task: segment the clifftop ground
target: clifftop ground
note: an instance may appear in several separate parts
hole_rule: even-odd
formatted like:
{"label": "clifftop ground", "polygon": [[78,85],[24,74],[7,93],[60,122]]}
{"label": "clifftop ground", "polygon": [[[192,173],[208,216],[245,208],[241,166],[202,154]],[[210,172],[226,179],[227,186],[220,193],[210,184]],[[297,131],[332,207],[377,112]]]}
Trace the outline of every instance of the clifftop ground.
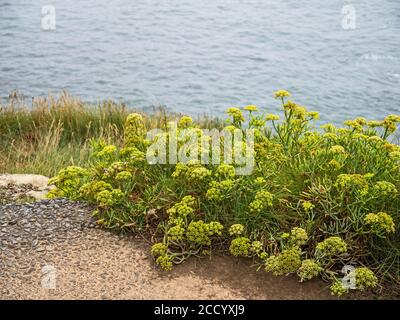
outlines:
{"label": "clifftop ground", "polygon": [[[318,280],[301,284],[296,277],[275,277],[261,270],[257,272],[250,265],[250,261],[229,256],[215,255],[211,260],[194,258],[183,264],[178,266],[170,273],[160,271],[155,265],[149,254],[150,246],[144,239],[129,235],[118,235],[99,228],[90,215],[92,208],[80,203],[74,203],[64,199],[58,199],[19,204],[13,203],[0,206],[0,299],[330,299],[328,285]],[[48,284],[52,271],[55,275],[55,289],[42,288]]]}

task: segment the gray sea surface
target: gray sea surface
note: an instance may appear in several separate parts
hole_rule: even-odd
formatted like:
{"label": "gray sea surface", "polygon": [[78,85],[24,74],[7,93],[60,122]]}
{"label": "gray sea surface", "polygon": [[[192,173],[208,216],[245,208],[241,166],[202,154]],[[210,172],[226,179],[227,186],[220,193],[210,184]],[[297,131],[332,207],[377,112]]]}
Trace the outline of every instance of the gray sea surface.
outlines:
{"label": "gray sea surface", "polygon": [[[167,1],[145,0],[45,0],[0,0],[0,97],[5,98],[14,89],[28,96],[45,96],[49,93],[58,94],[64,89],[88,102],[94,102],[108,98],[126,102],[130,105],[144,108],[155,105],[163,105],[171,110],[193,115],[206,113],[213,116],[221,116],[228,107],[255,104],[266,111],[274,112],[280,107],[271,93],[278,89],[286,89],[292,92],[294,101],[320,112],[322,121],[340,122],[360,115],[377,120],[387,114],[400,112],[400,0],[363,1],[271,0],[171,0]],[[54,6],[55,14],[55,29],[49,30],[42,22],[49,17],[48,5]]]}

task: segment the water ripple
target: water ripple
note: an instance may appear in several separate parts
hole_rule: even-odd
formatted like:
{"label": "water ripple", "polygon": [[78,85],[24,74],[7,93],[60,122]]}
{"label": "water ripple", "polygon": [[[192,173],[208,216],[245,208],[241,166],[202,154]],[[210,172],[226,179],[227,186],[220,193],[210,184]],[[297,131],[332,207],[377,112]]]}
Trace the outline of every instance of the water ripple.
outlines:
{"label": "water ripple", "polygon": [[341,26],[343,0],[324,1],[310,0],[305,3],[293,0],[280,1],[266,0],[204,0],[200,1],[180,0],[161,1],[151,0],[82,1],[74,0],[52,0],[57,16],[57,30],[45,32],[41,28],[41,5],[48,4],[41,1],[20,0],[0,3],[0,96],[7,96],[10,91],[17,89],[29,96],[46,95],[49,91],[56,93],[65,88],[89,101],[112,98],[121,99],[139,107],[147,107],[152,104],[164,105],[173,110],[187,113],[219,115],[229,106],[253,103],[269,111],[277,110],[278,106],[271,96],[272,91],[283,87],[292,91],[296,100],[321,113],[323,121],[339,121],[360,115],[378,119],[388,113],[400,112],[400,48],[400,2],[396,0],[383,0],[378,3],[353,1],[356,10],[357,26],[355,30],[344,30]]}

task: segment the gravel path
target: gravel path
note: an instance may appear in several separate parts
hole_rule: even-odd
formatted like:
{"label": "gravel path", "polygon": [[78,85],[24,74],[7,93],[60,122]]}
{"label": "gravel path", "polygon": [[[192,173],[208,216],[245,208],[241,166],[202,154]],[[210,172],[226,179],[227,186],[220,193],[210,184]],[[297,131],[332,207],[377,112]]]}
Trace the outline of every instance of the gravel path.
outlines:
{"label": "gravel path", "polygon": [[64,199],[44,200],[28,204],[11,204],[0,206],[0,299],[327,299],[331,298],[326,284],[317,280],[301,284],[296,277],[274,277],[262,271],[257,273],[254,268],[250,268],[251,261],[225,256],[213,256],[212,260],[194,258],[183,264],[175,267],[171,273],[160,271],[154,264],[149,254],[149,244],[133,236],[121,236],[98,228],[89,214],[91,210],[88,206],[80,203],[74,203]]}

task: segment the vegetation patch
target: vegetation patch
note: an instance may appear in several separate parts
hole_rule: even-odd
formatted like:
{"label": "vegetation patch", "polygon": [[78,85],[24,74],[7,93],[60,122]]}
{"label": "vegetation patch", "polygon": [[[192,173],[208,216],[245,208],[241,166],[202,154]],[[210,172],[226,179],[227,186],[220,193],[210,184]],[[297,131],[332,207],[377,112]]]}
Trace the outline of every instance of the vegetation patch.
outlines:
{"label": "vegetation patch", "polygon": [[[178,146],[198,148],[200,154],[210,151],[201,143],[204,132],[200,129],[210,127],[185,116],[177,122],[177,137],[171,136],[169,121],[159,121],[156,126],[149,126],[149,117],[138,113],[127,115],[124,126],[124,139],[118,143],[110,143],[110,139],[92,137],[84,141],[91,147],[83,164],[64,167],[51,181],[57,188],[48,193],[50,198],[67,197],[73,200],[83,200],[97,205],[97,209],[93,214],[104,228],[149,232],[155,241],[151,251],[155,261],[161,268],[168,270],[192,256],[210,256],[216,245],[229,242],[227,248],[232,255],[252,259],[257,267],[278,276],[297,274],[302,282],[318,277],[331,282],[332,294],[341,295],[352,290],[362,291],[379,286],[386,278],[398,284],[400,280],[400,235],[398,226],[400,218],[400,147],[391,140],[400,122],[400,116],[390,115],[380,121],[371,121],[361,118],[345,122],[343,128],[328,124],[317,127],[318,114],[289,100],[289,92],[280,89],[274,95],[282,105],[282,115],[261,113],[256,106],[229,109],[225,130],[242,133],[243,143],[240,150],[246,150],[249,128],[254,134],[254,166],[250,174],[237,175],[240,165],[233,156],[231,163],[226,163],[227,154],[240,147],[221,151],[219,164],[204,164],[198,158],[185,163],[149,163],[147,157],[149,149],[157,141],[166,141],[168,148],[176,139]],[[189,129],[200,137],[193,142],[181,132]],[[163,129],[150,140],[146,132],[152,127]],[[219,145],[224,143],[225,136],[220,136]]]}

